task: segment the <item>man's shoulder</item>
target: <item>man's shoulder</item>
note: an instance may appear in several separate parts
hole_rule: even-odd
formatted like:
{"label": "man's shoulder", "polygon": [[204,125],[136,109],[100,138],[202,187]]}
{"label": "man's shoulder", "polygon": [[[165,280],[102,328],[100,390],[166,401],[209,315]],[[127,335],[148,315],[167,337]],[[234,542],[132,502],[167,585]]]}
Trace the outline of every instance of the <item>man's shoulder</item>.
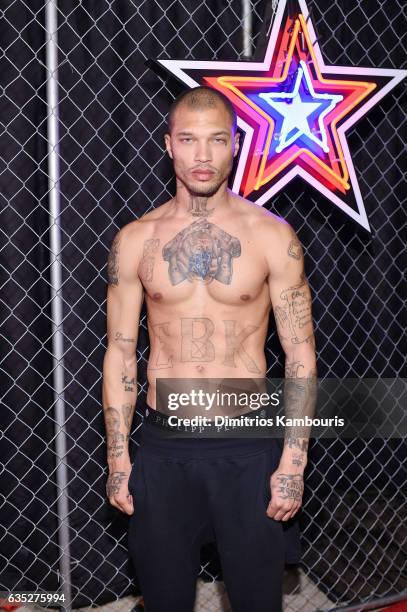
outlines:
{"label": "man's shoulder", "polygon": [[239,209],[245,224],[253,230],[259,238],[263,236],[266,240],[272,238],[279,239],[285,239],[294,233],[292,226],[282,217],[274,213],[263,207],[244,198],[239,197],[238,202]]}
{"label": "man's shoulder", "polygon": [[122,227],[119,234],[127,241],[137,240],[136,241],[152,239],[154,235],[156,225],[162,218],[168,206],[169,202],[168,202],[155,209],[153,209],[145,213],[140,217],[129,222]]}

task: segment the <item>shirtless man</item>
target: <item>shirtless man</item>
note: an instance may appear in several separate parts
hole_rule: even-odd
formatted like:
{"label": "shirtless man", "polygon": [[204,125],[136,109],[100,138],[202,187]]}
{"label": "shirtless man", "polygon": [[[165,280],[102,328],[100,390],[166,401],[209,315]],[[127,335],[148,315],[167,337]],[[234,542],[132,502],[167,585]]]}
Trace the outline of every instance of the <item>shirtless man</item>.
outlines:
{"label": "shirtless man", "polygon": [[281,610],[284,557],[283,522],[291,520],[301,507],[308,443],[307,438],[286,437],[282,453],[276,455],[275,440],[259,439],[208,440],[164,438],[144,419],[140,446],[133,467],[127,449],[137,392],[137,371],[136,350],[141,306],[146,299],[150,345],[147,406],[156,410],[156,378],[258,378],[266,376],[265,342],[271,307],[285,358],[285,375],[304,380],[317,376],[310,292],[305,276],[302,247],[293,229],[285,220],[233,193],[226,185],[239,147],[235,112],[228,99],[212,89],[201,87],[184,92],[171,106],[165,144],[176,174],[176,195],[171,200],[122,228],[114,238],[108,260],[108,344],[103,367],[103,402],[107,436],[109,474],[106,493],[112,506],[131,516],[129,527],[129,550],[136,568],[147,612],[192,612],[201,544],[212,535],[216,539],[226,586],[234,612],[277,612]]}

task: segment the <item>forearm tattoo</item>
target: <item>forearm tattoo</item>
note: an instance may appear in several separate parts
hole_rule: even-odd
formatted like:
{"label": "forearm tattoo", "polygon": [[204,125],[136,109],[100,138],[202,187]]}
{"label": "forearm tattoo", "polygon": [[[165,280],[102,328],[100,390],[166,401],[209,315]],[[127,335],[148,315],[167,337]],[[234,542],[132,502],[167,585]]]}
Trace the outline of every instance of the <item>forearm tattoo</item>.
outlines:
{"label": "forearm tattoo", "polygon": [[123,385],[125,393],[126,392],[134,392],[136,387],[137,381],[135,377],[131,378],[126,375],[126,374],[122,373],[122,376],[121,381]]}
{"label": "forearm tattoo", "polygon": [[293,453],[292,458],[292,463],[293,465],[300,466],[304,465],[304,456],[301,454]]}
{"label": "forearm tattoo", "polygon": [[302,452],[303,453],[307,454],[308,450],[309,441],[306,439],[302,439],[295,437],[289,435],[289,436],[285,437],[285,442],[291,450],[292,449],[296,449]]}
{"label": "forearm tattoo", "polygon": [[129,434],[131,427],[134,410],[134,407],[131,403],[127,403],[122,405],[122,410],[123,420],[127,431]]}
{"label": "forearm tattoo", "polygon": [[108,459],[114,459],[119,457],[123,455],[125,449],[124,445],[125,435],[120,432],[114,432],[108,441],[107,447],[107,451]]}
{"label": "forearm tattoo", "polygon": [[123,333],[119,332],[116,332],[115,337],[114,339],[119,342],[135,343],[136,341],[136,339],[134,338],[124,337]]}
{"label": "forearm tattoo", "polygon": [[[306,372],[305,365],[298,361],[286,364],[286,377],[284,383],[284,411],[286,419],[298,419],[302,420],[305,417],[313,418],[315,413],[318,382],[316,369],[311,369],[308,376],[302,377],[298,376],[299,371]],[[310,426],[295,425],[295,421],[287,421],[285,429],[285,445],[292,451],[289,456],[293,465],[299,466],[304,465],[307,456],[310,431]]]}
{"label": "forearm tattoo", "polygon": [[305,369],[305,368],[304,364],[299,361],[294,361],[292,362],[286,362],[285,367],[285,377],[290,378],[295,378],[299,377],[299,373],[303,373]]}
{"label": "forearm tattoo", "polygon": [[115,407],[108,406],[105,411],[105,418],[107,438],[107,453],[108,459],[113,459],[122,455],[124,451],[124,436],[120,430],[120,413]]}

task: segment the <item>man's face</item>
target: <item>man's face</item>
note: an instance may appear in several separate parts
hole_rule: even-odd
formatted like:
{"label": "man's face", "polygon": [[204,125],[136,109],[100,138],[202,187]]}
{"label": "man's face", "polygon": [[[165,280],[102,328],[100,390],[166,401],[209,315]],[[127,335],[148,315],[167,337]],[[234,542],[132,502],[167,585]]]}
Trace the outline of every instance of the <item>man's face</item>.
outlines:
{"label": "man's face", "polygon": [[165,142],[168,154],[173,160],[176,177],[188,190],[191,194],[201,196],[212,196],[230,175],[233,163],[233,159],[237,154],[239,147],[239,133],[233,134],[230,115],[220,102],[211,108],[199,109],[192,109],[181,103],[176,109],[173,118],[171,134],[165,134]]}

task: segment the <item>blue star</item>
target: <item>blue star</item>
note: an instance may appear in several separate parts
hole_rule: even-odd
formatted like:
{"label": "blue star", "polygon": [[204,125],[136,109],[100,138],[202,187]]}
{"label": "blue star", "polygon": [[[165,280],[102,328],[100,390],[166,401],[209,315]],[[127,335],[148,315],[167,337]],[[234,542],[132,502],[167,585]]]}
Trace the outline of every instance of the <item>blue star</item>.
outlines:
{"label": "blue star", "polygon": [[[313,87],[312,81],[305,62],[301,60],[297,73],[294,88],[291,93],[280,92],[272,93],[260,93],[259,96],[263,99],[284,118],[278,144],[276,148],[277,153],[282,151],[302,136],[305,136],[321,147],[325,153],[329,152],[326,130],[323,121],[324,117],[343,99],[343,95],[325,94],[316,93]],[[319,132],[315,133],[310,127],[309,122],[309,118],[319,107],[324,107],[318,115],[318,120]],[[299,90],[304,76],[305,80],[312,101],[306,101],[302,99]],[[288,101],[274,101],[275,99]],[[323,100],[323,102],[318,102],[318,100]],[[325,103],[329,100],[329,104]],[[316,134],[319,133],[320,137]]]}

